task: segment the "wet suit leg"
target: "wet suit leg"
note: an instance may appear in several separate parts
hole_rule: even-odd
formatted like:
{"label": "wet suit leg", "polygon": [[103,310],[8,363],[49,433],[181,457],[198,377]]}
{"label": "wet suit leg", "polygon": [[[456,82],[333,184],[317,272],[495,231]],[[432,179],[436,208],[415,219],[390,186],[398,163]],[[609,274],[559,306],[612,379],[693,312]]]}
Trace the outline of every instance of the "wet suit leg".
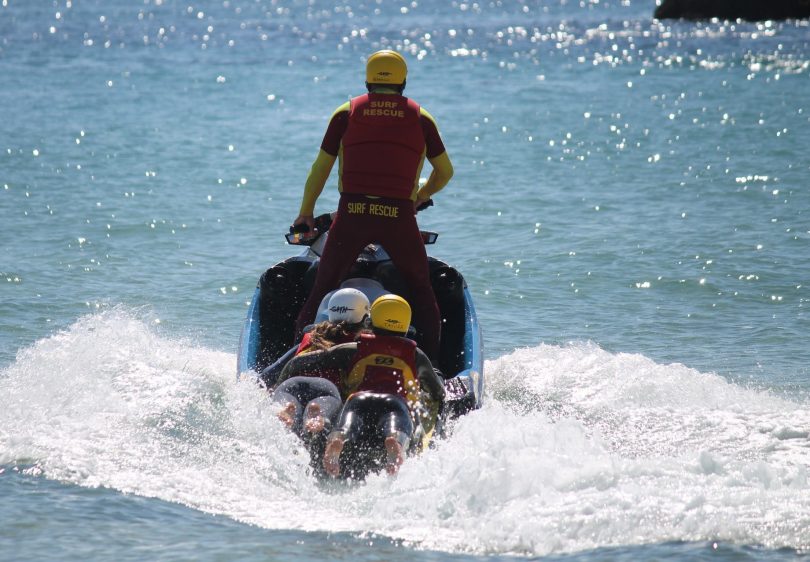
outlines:
{"label": "wet suit leg", "polygon": [[[339,285],[363,248],[370,243],[381,244],[386,250],[412,292],[414,323],[423,335],[420,346],[432,360],[438,360],[439,343],[441,324],[438,305],[431,285],[426,253],[411,201],[385,198],[372,199],[361,195],[343,194],[340,200],[338,211],[323,252],[313,288],[297,319],[296,329],[299,337],[303,332],[303,328],[314,320],[320,302],[325,294]],[[362,205],[363,212],[359,212],[357,205]],[[384,211],[375,213],[371,208]]]}
{"label": "wet suit leg", "polygon": [[302,435],[302,422],[305,405],[315,402],[320,406],[322,414],[329,425],[333,423],[340,409],[341,403],[340,392],[333,383],[323,378],[299,376],[289,378],[281,383],[275,390],[273,394],[273,401],[285,405],[291,403],[295,406],[293,427],[292,428],[297,434]]}
{"label": "wet suit leg", "polygon": [[394,232],[387,231],[380,241],[410,289],[412,294],[413,323],[423,335],[418,346],[438,365],[441,322],[439,309],[431,283],[426,250],[414,215],[408,215],[410,220],[403,222],[402,227]]}
{"label": "wet suit leg", "polygon": [[[335,448],[324,457],[324,465],[336,466],[341,458],[339,471],[346,475],[363,475],[370,469],[372,464],[389,454],[389,438],[393,438],[399,446],[396,454],[404,454],[414,433],[414,425],[406,403],[399,395],[358,392],[350,397],[345,403],[335,429],[329,437],[329,442],[333,443],[340,442],[340,446]],[[327,472],[335,476],[338,471],[327,468]],[[401,464],[401,457],[396,464]],[[327,451],[331,447],[328,442]],[[341,456],[345,447],[345,454]]]}
{"label": "wet suit leg", "polygon": [[319,411],[325,422],[324,430],[328,432],[337,419],[341,409],[342,403],[339,396],[331,395],[320,396],[312,400],[307,403],[307,409],[314,405],[317,405]]}
{"label": "wet suit leg", "polygon": [[300,340],[305,327],[314,321],[320,302],[327,293],[336,288],[348,273],[351,267],[364,247],[371,242],[371,236],[361,228],[357,228],[355,217],[348,213],[348,196],[341,196],[337,214],[329,231],[329,235],[321,257],[313,287],[297,318],[296,325],[296,340]]}

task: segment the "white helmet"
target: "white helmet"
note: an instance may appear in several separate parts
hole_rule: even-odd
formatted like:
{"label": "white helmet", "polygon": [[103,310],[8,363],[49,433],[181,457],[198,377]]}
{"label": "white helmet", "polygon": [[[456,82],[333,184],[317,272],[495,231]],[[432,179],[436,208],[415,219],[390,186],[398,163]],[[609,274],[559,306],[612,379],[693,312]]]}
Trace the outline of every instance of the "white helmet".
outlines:
{"label": "white helmet", "polygon": [[329,300],[327,308],[328,312],[328,319],[330,323],[346,322],[350,324],[358,324],[364,320],[369,313],[370,304],[368,298],[359,290],[351,288],[346,288],[336,291]]}

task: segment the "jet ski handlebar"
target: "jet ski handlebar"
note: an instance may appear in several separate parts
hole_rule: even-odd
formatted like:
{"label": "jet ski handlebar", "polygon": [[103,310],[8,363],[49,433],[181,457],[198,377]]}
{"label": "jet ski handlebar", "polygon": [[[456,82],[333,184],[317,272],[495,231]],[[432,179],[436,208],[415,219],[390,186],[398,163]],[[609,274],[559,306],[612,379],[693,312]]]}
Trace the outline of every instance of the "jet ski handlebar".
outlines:
{"label": "jet ski handlebar", "polygon": [[434,205],[432,198],[429,198],[417,207],[416,210],[417,213],[426,209]]}
{"label": "jet ski handlebar", "polygon": [[[310,236],[314,236],[321,234],[329,230],[333,221],[333,213],[325,213],[314,218],[315,233]],[[310,232],[310,229],[308,225],[304,223],[290,226],[290,234],[305,234]]]}

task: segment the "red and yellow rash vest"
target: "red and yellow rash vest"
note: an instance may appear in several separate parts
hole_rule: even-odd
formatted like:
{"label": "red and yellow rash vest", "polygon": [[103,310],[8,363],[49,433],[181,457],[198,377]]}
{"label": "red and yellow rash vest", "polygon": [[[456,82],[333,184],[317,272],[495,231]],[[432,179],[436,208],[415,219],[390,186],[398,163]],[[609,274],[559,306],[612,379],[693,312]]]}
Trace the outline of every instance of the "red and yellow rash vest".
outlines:
{"label": "red and yellow rash vest", "polygon": [[411,199],[424,161],[426,146],[422,125],[420,107],[415,101],[399,95],[370,93],[351,99],[347,126],[342,138],[341,184],[342,192],[402,199]]}
{"label": "red and yellow rash vest", "polygon": [[420,386],[416,374],[416,342],[403,337],[362,334],[354,357],[353,364],[349,367],[345,387],[347,395],[360,391],[364,391],[400,395],[412,410],[418,402]]}

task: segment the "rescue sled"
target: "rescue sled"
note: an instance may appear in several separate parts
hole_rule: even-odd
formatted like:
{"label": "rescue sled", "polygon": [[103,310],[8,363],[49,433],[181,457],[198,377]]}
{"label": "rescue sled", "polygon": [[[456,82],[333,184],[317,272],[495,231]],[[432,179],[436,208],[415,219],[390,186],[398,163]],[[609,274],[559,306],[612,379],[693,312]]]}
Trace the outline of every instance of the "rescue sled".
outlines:
{"label": "rescue sled", "polygon": [[[247,312],[241,332],[237,364],[238,376],[260,378],[260,373],[273,364],[282,364],[293,354],[296,317],[311,289],[332,220],[330,213],[316,217],[316,234],[292,233],[286,235],[288,243],[302,248],[302,252],[270,267],[260,277]],[[442,326],[438,367],[446,378],[446,416],[454,418],[481,406],[484,387],[482,335],[471,294],[461,273],[440,259],[428,256],[431,281],[440,311]],[[410,300],[409,291],[383,247],[369,244],[358,257],[355,270],[367,272],[365,276],[347,284],[365,291],[364,286],[383,286],[386,291],[398,294]],[[435,244],[438,233],[423,231],[422,236],[426,245]],[[278,370],[262,381],[267,387],[274,385]],[[419,343],[419,327],[415,325],[414,339]],[[326,316],[320,311],[318,320]]]}
{"label": "rescue sled", "polygon": [[[249,306],[240,337],[236,376],[252,378],[268,389],[274,386],[286,362],[294,356],[296,348],[295,333],[296,318],[313,285],[320,259],[332,221],[332,215],[326,214],[315,218],[315,235],[292,232],[286,235],[289,244],[302,247],[302,252],[270,267],[261,275]],[[441,370],[445,380],[445,402],[433,432],[420,441],[420,448],[430,445],[430,438],[446,435],[447,422],[481,406],[484,388],[482,336],[471,294],[461,273],[440,259],[428,256],[430,277],[440,312],[442,327],[438,362],[434,360],[434,367]],[[410,291],[382,246],[370,244],[358,256],[348,278],[343,281],[341,287],[351,286],[364,292],[371,302],[381,293],[395,293],[410,301]],[[379,471],[379,460],[363,448],[342,467],[341,477],[362,479],[370,472]],[[425,245],[433,245],[439,235],[435,232],[421,231]],[[309,450],[313,457],[311,465],[321,475],[319,458],[322,452],[315,449]],[[412,326],[408,336],[420,343],[419,326]],[[321,303],[315,322],[326,319],[325,303]],[[370,434],[369,439],[377,438]]]}

